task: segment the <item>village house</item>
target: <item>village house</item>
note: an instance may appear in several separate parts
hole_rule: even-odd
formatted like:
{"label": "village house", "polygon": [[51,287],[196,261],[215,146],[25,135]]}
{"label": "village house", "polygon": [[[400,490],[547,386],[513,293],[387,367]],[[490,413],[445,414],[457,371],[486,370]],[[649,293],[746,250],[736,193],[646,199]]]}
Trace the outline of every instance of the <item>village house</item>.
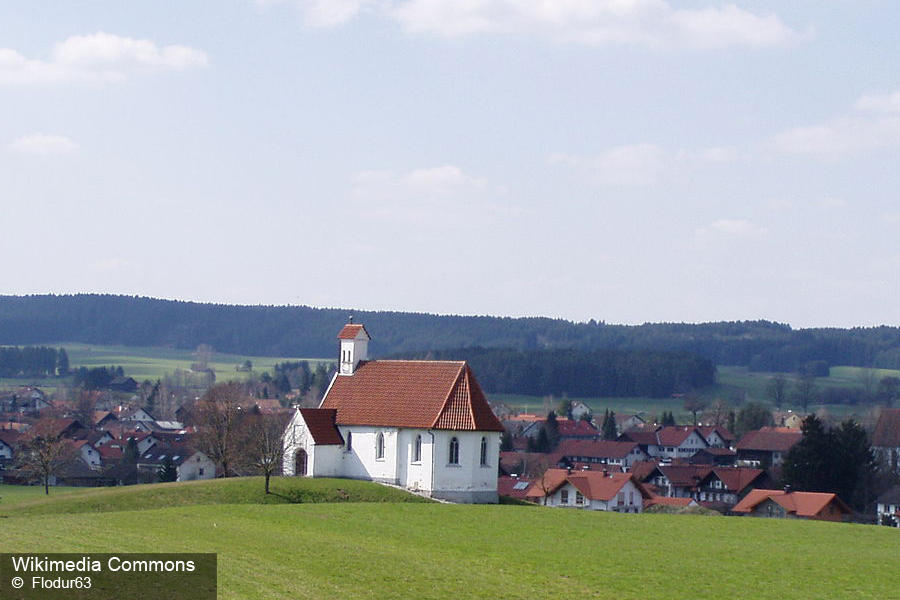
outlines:
{"label": "village house", "polygon": [[635,463],[633,472],[637,479],[661,497],[690,498],[719,510],[727,510],[754,489],[769,486],[775,483],[763,469],[727,467],[715,467],[700,465],[678,464],[659,464]]}
{"label": "village house", "polygon": [[19,431],[8,429],[0,429],[0,465],[11,461],[14,456],[14,451],[18,442],[20,435]]}
{"label": "village house", "polygon": [[155,444],[140,456],[137,460],[137,469],[153,477],[168,463],[172,464],[177,471],[176,481],[188,481],[214,478],[216,473],[215,464],[203,453],[195,450],[184,444]]}
{"label": "village house", "polygon": [[803,417],[799,414],[792,411],[778,411],[773,413],[773,420],[776,427],[785,427],[798,430],[801,428],[803,421]]}
{"label": "village house", "polygon": [[284,475],[343,477],[378,481],[397,485],[435,497],[458,502],[493,503],[498,502],[497,481],[500,437],[503,427],[492,411],[468,363],[455,361],[396,360],[368,360],[368,343],[371,338],[363,325],[350,323],[341,330],[339,368],[318,409],[296,409],[285,431]]}
{"label": "village house", "polygon": [[735,440],[733,434],[725,428],[720,426],[698,426],[698,430],[710,448],[721,448],[728,449],[732,447]]}
{"label": "village house", "polygon": [[644,452],[652,458],[673,459],[690,457],[700,450],[710,446],[697,427],[691,426],[666,426],[653,429],[640,429],[626,431],[618,437],[616,441],[626,441],[638,443]]}
{"label": "village house", "polygon": [[759,430],[751,431],[745,434],[736,445],[738,464],[742,466],[760,467],[779,466],[783,461],[788,451],[798,442],[802,439],[802,431],[784,427],[764,427]]}
{"label": "village house", "polygon": [[762,489],[757,489],[752,491],[739,502],[732,510],[733,514],[769,518],[794,518],[814,520],[823,520],[841,522],[852,513],[852,509],[833,493],[820,493]]}
{"label": "village house", "polygon": [[900,486],[895,486],[878,497],[876,510],[877,524],[900,527]]}
{"label": "village house", "polygon": [[883,409],[876,424],[872,439],[872,448],[878,460],[889,470],[900,475],[900,408],[896,409]]}
{"label": "village house", "polygon": [[614,473],[607,471],[575,471],[567,469],[548,469],[542,477],[535,481],[527,491],[528,500],[548,506],[631,513],[643,513],[643,503],[652,495],[628,473]]}
{"label": "village house", "polygon": [[564,440],[558,445],[555,454],[566,461],[568,467],[579,468],[583,465],[595,470],[596,465],[614,465],[627,470],[634,462],[639,461],[649,460],[649,456],[642,450],[640,445],[635,442],[626,442],[591,440]]}

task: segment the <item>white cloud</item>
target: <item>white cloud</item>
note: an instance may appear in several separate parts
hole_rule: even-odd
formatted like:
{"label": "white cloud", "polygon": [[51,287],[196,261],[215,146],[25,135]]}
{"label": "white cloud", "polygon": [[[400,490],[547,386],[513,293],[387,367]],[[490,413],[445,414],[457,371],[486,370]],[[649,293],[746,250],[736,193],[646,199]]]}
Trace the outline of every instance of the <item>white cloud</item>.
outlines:
{"label": "white cloud", "polygon": [[656,144],[641,143],[616,147],[593,156],[581,156],[565,154],[558,154],[550,156],[550,163],[567,165],[576,167],[588,177],[604,185],[619,186],[637,186],[657,184],[677,177],[686,169],[705,164],[729,162],[737,159],[737,152],[732,148],[725,147],[694,150],[668,149]]}
{"label": "white cloud", "polygon": [[38,155],[54,155],[69,154],[78,150],[79,146],[69,138],[59,135],[53,135],[37,133],[20,137],[9,144],[8,148],[13,151],[21,154]]}
{"label": "white cloud", "polygon": [[881,94],[865,95],[858,99],[854,106],[855,110],[866,111],[892,113],[900,113],[900,92],[895,92],[891,94]]}
{"label": "white cloud", "polygon": [[408,32],[431,33],[446,37],[486,33],[527,35],[562,42],[572,42],[590,45],[629,44],[657,47],[686,47],[707,48],[731,46],[772,46],[784,44],[799,36],[774,15],[759,16],[730,4],[720,7],[711,6],[700,9],[677,9],[665,0],[411,0],[395,4],[390,13]]}
{"label": "white cloud", "polygon": [[768,237],[768,230],[749,221],[744,219],[720,219],[705,227],[700,228],[696,231],[696,235],[700,238],[709,238],[716,237],[735,238],[753,240],[760,240]]}
{"label": "white cloud", "polygon": [[281,4],[291,4],[296,6],[300,11],[307,26],[321,28],[331,28],[345,23],[357,17],[365,8],[376,5],[375,0],[256,0],[257,4],[264,7]]}
{"label": "white cloud", "polygon": [[823,124],[794,128],[782,132],[773,137],[771,144],[775,151],[785,154],[809,155],[831,160],[857,153],[900,145],[900,93],[862,96],[854,105],[856,114],[842,116]]}
{"label": "white cloud", "polygon": [[12,49],[0,48],[0,84],[12,85],[55,84],[86,82],[120,81],[136,71],[171,70],[183,70],[208,66],[209,60],[206,53],[197,49],[181,45],[157,46],[153,41],[135,39],[99,32],[94,34],[70,37],[54,46],[47,60],[28,58]]}
{"label": "white cloud", "polygon": [[675,8],[668,0],[255,0],[260,5],[291,3],[298,7],[308,26],[332,27],[351,20],[366,10],[399,23],[406,32],[421,34],[431,34],[448,38],[479,34],[522,35],[562,42],[592,45],[629,44],[659,47],[717,48],[731,46],[767,47],[781,45],[802,37],[773,14],[757,15],[731,3],[700,8]]}
{"label": "white cloud", "polygon": [[381,170],[361,171],[355,175],[352,195],[356,202],[352,207],[353,217],[371,218],[395,224],[400,223],[432,227],[445,230],[450,227],[470,226],[480,224],[487,226],[500,220],[519,217],[525,214],[526,210],[502,201],[506,191],[504,187],[491,184],[486,178],[472,175],[453,165],[422,168],[403,173]]}
{"label": "white cloud", "polygon": [[400,175],[390,171],[376,170],[362,171],[355,176],[353,192],[354,197],[362,199],[378,199],[382,200],[413,199],[422,200],[464,194],[482,193],[489,187],[485,178],[470,176],[457,166],[447,165],[437,167],[416,169]]}

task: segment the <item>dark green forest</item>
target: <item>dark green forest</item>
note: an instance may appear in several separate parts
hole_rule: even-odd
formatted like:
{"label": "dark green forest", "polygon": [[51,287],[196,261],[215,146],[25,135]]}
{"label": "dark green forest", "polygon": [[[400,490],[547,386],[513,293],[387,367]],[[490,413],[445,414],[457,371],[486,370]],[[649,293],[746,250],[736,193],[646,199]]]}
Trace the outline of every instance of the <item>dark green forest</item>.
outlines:
{"label": "dark green forest", "polygon": [[816,360],[831,365],[843,365],[900,368],[900,331],[899,327],[794,329],[787,325],[764,321],[725,322],[697,324],[662,323],[633,326],[607,324],[601,320],[578,324],[561,319],[472,316],[445,316],[415,313],[361,311],[352,309],[324,309],[301,306],[233,306],[124,296],[73,295],[0,296],[0,344],[44,344],[61,341],[142,346],[165,346],[190,349],[204,342],[221,352],[267,356],[326,357],[336,355],[336,334],[351,314],[366,326],[373,337],[371,352],[374,356],[456,348],[509,348],[521,351],[556,349],[603,350],[644,350],[692,353],[720,365],[749,366],[752,370],[793,372]]}
{"label": "dark green forest", "polygon": [[526,350],[468,348],[405,354],[396,356],[404,358],[442,360],[465,360],[469,362],[483,388],[496,393],[585,396],[590,397],[610,396],[625,397],[667,397],[676,392],[684,392],[715,383],[715,366],[711,361],[687,353],[655,352],[640,350],[596,350],[586,351],[570,349]]}

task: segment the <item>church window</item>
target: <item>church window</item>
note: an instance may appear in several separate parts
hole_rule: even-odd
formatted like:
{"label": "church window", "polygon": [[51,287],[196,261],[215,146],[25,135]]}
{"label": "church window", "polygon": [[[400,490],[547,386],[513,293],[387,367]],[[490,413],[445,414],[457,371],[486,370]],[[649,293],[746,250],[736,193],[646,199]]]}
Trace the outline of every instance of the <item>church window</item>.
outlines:
{"label": "church window", "polygon": [[422,436],[417,434],[414,444],[413,449],[412,462],[416,463],[421,462],[422,452]]}
{"label": "church window", "polygon": [[348,452],[352,451],[352,432],[347,431],[346,442],[346,452]]}
{"label": "church window", "polygon": [[384,459],[384,436],[380,431],[376,436],[375,451],[375,459]]}
{"label": "church window", "polygon": [[449,464],[455,465],[459,465],[459,442],[458,438],[454,437],[450,440],[449,447]]}
{"label": "church window", "polygon": [[480,466],[488,466],[488,441],[486,437],[482,437],[481,441],[480,452]]}

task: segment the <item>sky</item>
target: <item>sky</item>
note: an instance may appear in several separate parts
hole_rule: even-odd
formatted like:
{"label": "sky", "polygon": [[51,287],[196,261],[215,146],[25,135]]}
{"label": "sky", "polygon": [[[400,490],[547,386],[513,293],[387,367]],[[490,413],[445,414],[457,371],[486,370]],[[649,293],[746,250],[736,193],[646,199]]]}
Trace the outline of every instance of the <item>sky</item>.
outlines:
{"label": "sky", "polygon": [[235,304],[297,305],[441,313],[540,316],[625,323],[768,319],[799,327],[900,325],[900,76],[900,3],[888,0],[353,0],[8,0],[0,5],[0,294],[109,293]]}

